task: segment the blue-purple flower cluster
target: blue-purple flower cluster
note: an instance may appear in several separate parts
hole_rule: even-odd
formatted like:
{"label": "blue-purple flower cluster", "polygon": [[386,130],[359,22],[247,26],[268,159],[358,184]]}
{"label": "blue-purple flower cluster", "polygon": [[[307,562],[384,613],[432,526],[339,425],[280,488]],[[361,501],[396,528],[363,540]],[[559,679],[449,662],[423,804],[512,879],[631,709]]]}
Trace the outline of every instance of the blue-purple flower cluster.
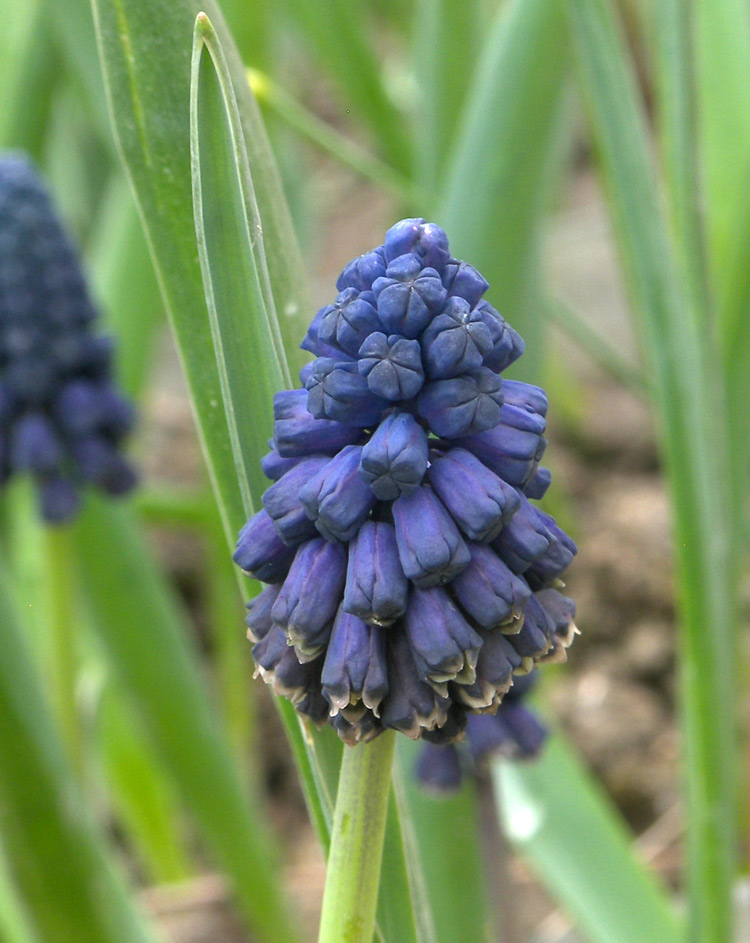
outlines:
{"label": "blue-purple flower cluster", "polygon": [[135,483],[134,473],[121,454],[119,445],[133,423],[133,410],[111,385],[111,345],[108,339],[91,332],[95,314],[76,255],[56,215],[47,192],[31,164],[21,155],[9,155],[0,160],[0,486],[15,472],[32,474],[38,486],[42,517],[49,522],[68,521],[78,510],[80,488],[88,482],[115,496],[127,492]]}
{"label": "blue-purple flower cluster", "polygon": [[348,263],[337,281],[338,298],[316,314],[301,346],[317,358],[301,370],[302,387],[275,396],[273,437],[262,467],[273,483],[263,495],[263,508],[241,530],[234,560],[247,573],[270,585],[250,604],[247,621],[258,673],[316,723],[330,722],[348,744],[370,739],[386,727],[448,743],[462,736],[469,713],[495,712],[514,679],[542,660],[562,660],[575,631],[573,602],[558,592],[560,576],[577,550],[553,519],[530,502],[543,496],[551,476],[538,465],[545,447],[546,396],[540,388],[499,375],[523,353],[524,342],[483,297],[489,284],[472,265],[452,258],[444,231],[422,219],[405,219],[389,229],[383,245]]}
{"label": "blue-purple flower cluster", "polygon": [[473,714],[467,717],[466,732],[466,750],[452,743],[442,744],[430,742],[430,733],[426,735],[415,769],[417,780],[430,792],[447,794],[458,790],[465,773],[476,774],[489,759],[497,755],[519,759],[531,759],[538,755],[547,737],[547,730],[525,702],[528,694],[535,684],[538,672],[535,668],[530,674],[514,677],[514,683],[494,714]]}

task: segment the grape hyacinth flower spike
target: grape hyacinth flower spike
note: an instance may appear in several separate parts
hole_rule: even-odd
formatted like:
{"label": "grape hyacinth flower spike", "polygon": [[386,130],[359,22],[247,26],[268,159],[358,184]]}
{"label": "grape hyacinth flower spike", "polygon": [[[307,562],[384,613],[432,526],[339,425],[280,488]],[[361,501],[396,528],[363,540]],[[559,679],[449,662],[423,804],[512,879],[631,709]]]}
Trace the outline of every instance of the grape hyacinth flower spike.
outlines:
{"label": "grape hyacinth flower spike", "polygon": [[545,449],[546,395],[538,386],[503,379],[500,373],[522,355],[525,343],[483,296],[489,284],[474,267],[451,256],[445,232],[422,219],[406,219],[390,228],[382,245],[346,264],[337,282],[338,296],[315,316],[301,346],[317,357],[302,373],[303,388],[277,393],[273,437],[263,467],[271,481],[260,510],[241,530],[234,561],[249,575],[269,584],[250,605],[247,622],[258,673],[316,724],[330,723],[347,744],[369,741],[387,728],[440,743],[456,741],[513,697],[514,683],[546,660],[562,660],[575,632],[575,603],[560,593],[560,577],[577,550],[572,540],[532,502],[542,497],[551,479],[539,463]]}
{"label": "grape hyacinth flower spike", "polygon": [[0,159],[0,485],[16,473],[31,473],[38,488],[42,517],[49,523],[61,523],[76,516],[82,487],[91,483],[110,495],[123,495],[135,485],[135,474],[120,451],[121,441],[132,426],[134,415],[131,405],[116,392],[111,375],[112,348],[108,338],[93,333],[92,326],[96,316],[76,254],[58,218],[45,187],[28,159],[15,153]]}

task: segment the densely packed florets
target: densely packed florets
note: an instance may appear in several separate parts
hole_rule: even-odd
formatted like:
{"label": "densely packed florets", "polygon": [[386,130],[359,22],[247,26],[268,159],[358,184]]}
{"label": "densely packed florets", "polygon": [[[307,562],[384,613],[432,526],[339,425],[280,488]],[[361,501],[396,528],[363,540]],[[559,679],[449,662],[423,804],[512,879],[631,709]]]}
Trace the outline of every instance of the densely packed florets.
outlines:
{"label": "densely packed florets", "polygon": [[465,730],[465,746],[439,742],[441,731],[427,732],[423,735],[425,741],[419,754],[414,772],[420,784],[430,792],[447,794],[458,790],[465,773],[476,775],[494,755],[519,759],[532,759],[540,752],[547,737],[547,730],[527,703],[527,696],[535,683],[539,672],[535,669],[527,675],[515,676],[513,685],[503,698],[495,714],[469,714]]}
{"label": "densely packed florets", "polygon": [[276,394],[274,433],[262,469],[273,482],[262,498],[264,507],[241,530],[234,560],[245,572],[269,584],[250,605],[247,621],[258,673],[316,723],[330,722],[348,744],[369,739],[386,727],[448,743],[462,736],[469,714],[495,712],[515,679],[543,660],[562,660],[575,631],[573,602],[559,593],[559,577],[577,551],[572,540],[530,500],[542,498],[551,476],[539,463],[545,447],[546,396],[539,387],[499,377],[523,352],[524,342],[483,297],[489,283],[470,265],[451,257],[445,232],[422,219],[405,219],[389,229],[383,245],[347,264],[337,282],[338,298],[317,313],[301,346],[317,357],[301,371],[302,388]]}
{"label": "densely packed florets", "polygon": [[45,188],[28,160],[13,154],[0,160],[0,483],[4,483],[14,472],[31,473],[38,484],[42,516],[49,522],[68,520],[77,512],[80,486],[91,482],[110,494],[122,494],[132,487],[136,477],[120,453],[119,444],[133,423],[132,407],[115,391],[110,378],[111,346],[107,338],[93,334],[91,328],[95,315],[76,255],[56,215]]}

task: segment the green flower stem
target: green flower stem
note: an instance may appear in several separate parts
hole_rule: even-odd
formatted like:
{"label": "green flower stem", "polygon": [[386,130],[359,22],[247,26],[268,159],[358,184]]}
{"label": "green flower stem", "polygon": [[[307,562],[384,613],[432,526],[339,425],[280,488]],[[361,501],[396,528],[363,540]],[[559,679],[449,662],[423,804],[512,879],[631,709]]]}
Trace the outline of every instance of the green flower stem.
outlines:
{"label": "green flower stem", "polygon": [[50,642],[49,660],[51,700],[70,762],[80,781],[84,774],[85,752],[81,725],[76,703],[76,688],[78,664],[76,621],[74,614],[75,598],[75,576],[70,528],[66,526],[47,526],[45,530],[46,553],[45,558],[48,592],[47,610],[49,622]]}
{"label": "green flower stem", "polygon": [[345,749],[341,767],[319,934],[319,943],[371,943],[373,936],[395,740],[395,732],[387,731],[370,743]]}

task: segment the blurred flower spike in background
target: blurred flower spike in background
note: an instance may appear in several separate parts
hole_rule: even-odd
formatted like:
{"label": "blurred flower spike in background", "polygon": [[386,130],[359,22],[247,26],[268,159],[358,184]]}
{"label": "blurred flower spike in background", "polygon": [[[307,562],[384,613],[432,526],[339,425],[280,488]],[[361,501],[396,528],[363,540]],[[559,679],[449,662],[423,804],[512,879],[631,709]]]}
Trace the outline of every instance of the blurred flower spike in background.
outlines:
{"label": "blurred flower spike in background", "polygon": [[38,486],[41,514],[48,523],[66,522],[77,514],[82,486],[91,483],[112,496],[127,493],[135,483],[135,474],[120,452],[120,443],[133,424],[133,409],[112,386],[111,373],[112,348],[108,338],[95,335],[91,329],[96,316],[76,254],[58,219],[45,188],[29,161],[18,153],[0,158],[0,482],[5,483],[13,473],[30,473]]}
{"label": "blurred flower spike in background", "polygon": [[577,550],[572,540],[530,500],[542,498],[551,480],[539,464],[545,448],[546,396],[543,389],[499,375],[523,354],[524,341],[483,297],[489,284],[474,267],[451,256],[445,232],[422,219],[404,219],[389,230],[382,245],[347,264],[337,281],[338,297],[316,314],[301,346],[317,357],[300,372],[301,388],[276,394],[273,437],[262,467],[273,483],[263,495],[263,507],[241,530],[234,560],[245,572],[269,584],[249,606],[247,621],[258,673],[316,724],[331,723],[347,744],[370,740],[387,727],[440,744],[462,739],[470,714],[495,713],[515,680],[543,661],[562,661],[575,632],[575,604],[560,593],[560,577]]}

